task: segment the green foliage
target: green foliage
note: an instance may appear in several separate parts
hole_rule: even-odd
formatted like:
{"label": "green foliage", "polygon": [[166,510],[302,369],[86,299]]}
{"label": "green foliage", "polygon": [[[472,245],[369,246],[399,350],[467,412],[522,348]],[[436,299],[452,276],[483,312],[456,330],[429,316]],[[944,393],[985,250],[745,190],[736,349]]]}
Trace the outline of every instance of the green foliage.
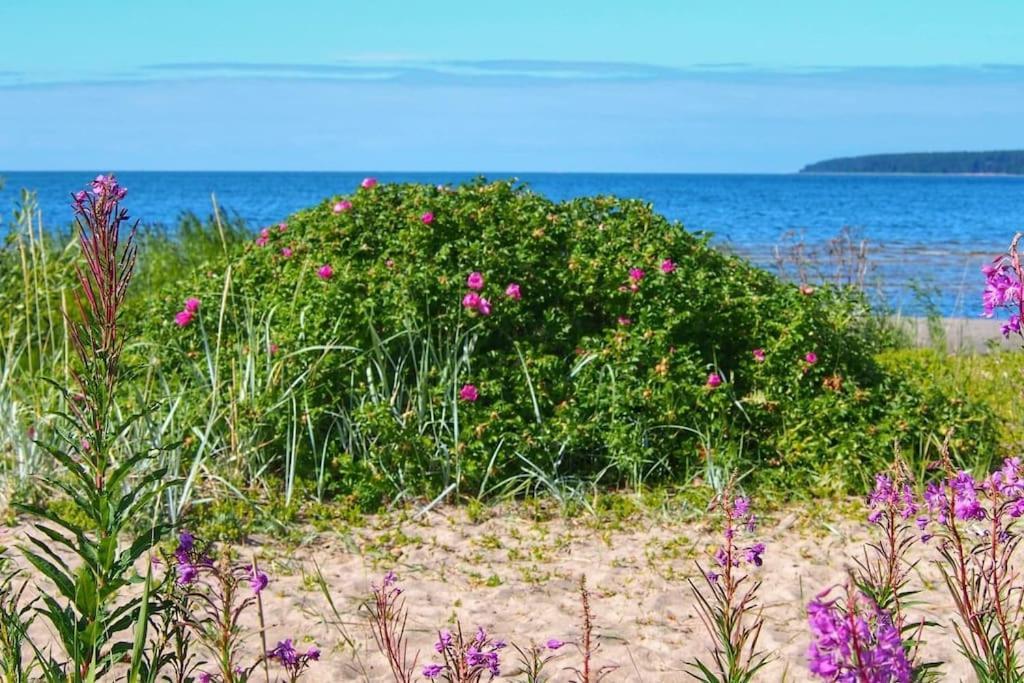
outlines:
{"label": "green foliage", "polygon": [[32,665],[24,659],[24,647],[28,640],[28,629],[33,619],[33,603],[23,598],[28,583],[9,567],[4,548],[0,546],[0,682],[5,683],[27,683],[30,679]]}
{"label": "green foliage", "polygon": [[[723,481],[730,470],[748,473],[748,483],[816,494],[860,491],[897,445],[906,453],[922,453],[928,443],[956,425],[959,452],[986,458],[994,449],[994,426],[984,406],[957,398],[955,388],[934,386],[923,369],[892,366],[875,358],[882,350],[877,323],[858,294],[828,286],[807,294],[665,220],[642,202],[599,197],[555,203],[509,182],[478,182],[453,189],[395,184],[356,191],[349,211],[333,212],[338,196],[288,218],[286,230],[269,229],[266,245],[250,244],[234,257],[162,290],[147,322],[164,373],[184,378],[242,351],[237,367],[266,367],[279,384],[262,396],[243,394],[252,471],[276,471],[286,481],[313,480],[317,496],[352,495],[367,510],[396,498],[425,495],[560,492],[588,480],[638,488],[655,481]],[[461,304],[469,273],[482,272],[493,315],[470,314]],[[205,304],[197,323],[182,329],[170,321],[186,296],[199,296]],[[459,388],[469,382],[480,388],[479,401],[460,401]],[[511,282],[521,285],[521,301],[503,295]],[[705,385],[711,371],[726,380],[715,390]],[[334,268],[329,280],[316,276],[324,263]],[[642,280],[629,279],[633,267],[646,271]],[[756,347],[766,351],[763,364],[751,355]],[[659,269],[666,258],[676,265],[671,273]],[[200,395],[216,391],[208,382]]]}

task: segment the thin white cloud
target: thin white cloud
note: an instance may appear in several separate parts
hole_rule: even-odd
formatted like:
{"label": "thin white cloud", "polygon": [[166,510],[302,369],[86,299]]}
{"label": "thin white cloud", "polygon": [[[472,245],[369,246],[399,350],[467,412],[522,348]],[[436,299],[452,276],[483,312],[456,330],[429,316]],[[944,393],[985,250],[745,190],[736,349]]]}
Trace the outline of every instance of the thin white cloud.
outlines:
{"label": "thin white cloud", "polygon": [[740,63],[697,64],[689,67],[670,67],[643,63],[535,60],[516,59],[444,61],[416,60],[400,55],[359,55],[335,63],[219,62],[186,62],[153,64],[115,73],[71,74],[29,74],[0,71],[0,87],[43,87],[72,84],[148,83],[167,81],[227,79],[310,80],[438,85],[494,85],[517,86],[549,83],[638,82],[687,82],[785,84],[798,83],[871,83],[936,85],[1021,82],[1024,78],[1024,64],[936,65],[932,66],[840,67],[821,65],[769,68]]}

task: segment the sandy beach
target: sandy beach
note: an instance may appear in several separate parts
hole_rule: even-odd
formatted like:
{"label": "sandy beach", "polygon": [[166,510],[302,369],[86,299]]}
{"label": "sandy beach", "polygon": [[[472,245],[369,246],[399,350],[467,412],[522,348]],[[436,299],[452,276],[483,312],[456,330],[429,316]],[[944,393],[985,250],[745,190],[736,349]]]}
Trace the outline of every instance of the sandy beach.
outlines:
{"label": "sandy beach", "polygon": [[[291,636],[301,644],[317,643],[325,655],[310,671],[310,681],[389,681],[386,664],[376,652],[361,607],[371,583],[393,568],[398,574],[409,608],[410,653],[419,652],[418,664],[432,663],[437,629],[459,621],[467,632],[482,626],[497,637],[525,645],[555,637],[574,644],[580,637],[579,575],[587,574],[599,647],[594,664],[616,666],[606,681],[684,681],[684,662],[704,652],[707,642],[687,580],[697,576],[694,560],[706,558],[717,542],[711,530],[696,522],[649,515],[618,521],[586,517],[538,521],[518,510],[486,512],[488,518],[471,522],[463,509],[445,508],[414,520],[379,516],[360,528],[311,532],[299,545],[283,545],[270,538],[258,538],[238,549],[243,557],[254,553],[273,579],[264,594],[269,643]],[[765,522],[758,536],[768,545],[761,576],[765,624],[760,646],[775,657],[757,681],[808,681],[805,656],[808,639],[804,606],[815,594],[843,580],[845,569],[868,537],[864,523],[839,517],[812,506],[780,511]],[[919,545],[916,555],[922,559],[918,573],[928,607],[910,612],[948,626],[951,606],[929,561],[935,549]],[[946,662],[944,681],[969,680],[966,666],[958,659],[950,633],[933,632],[924,648],[925,656]],[[580,657],[571,643],[552,664],[553,681],[569,681]],[[341,618],[340,624],[314,579],[319,566]],[[515,673],[514,652],[508,649],[502,677]],[[259,639],[250,638],[246,645],[256,656]],[[8,542],[24,531],[5,530]]]}
{"label": "sandy beach", "polygon": [[980,318],[942,318],[936,331],[941,330],[941,337],[933,333],[932,327],[928,319],[919,317],[899,317],[894,319],[897,325],[904,329],[916,345],[926,347],[937,346],[941,347],[944,341],[946,350],[952,353],[983,353],[995,349],[1020,349],[1020,342],[1013,340],[1007,340],[1000,332],[1000,320]]}

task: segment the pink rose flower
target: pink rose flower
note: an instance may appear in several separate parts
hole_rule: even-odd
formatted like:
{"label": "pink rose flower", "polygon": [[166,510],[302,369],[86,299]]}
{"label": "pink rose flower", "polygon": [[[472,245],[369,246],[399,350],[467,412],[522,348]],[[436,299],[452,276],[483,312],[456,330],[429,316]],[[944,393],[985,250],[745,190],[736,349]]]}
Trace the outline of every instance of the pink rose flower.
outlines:
{"label": "pink rose flower", "polygon": [[480,304],[481,298],[476,292],[469,292],[463,297],[462,304],[464,308],[469,309],[476,310]]}
{"label": "pink rose flower", "polygon": [[708,375],[706,382],[706,387],[713,389],[719,387],[722,383],[723,380],[719,374],[715,372],[713,372]]}
{"label": "pink rose flower", "polygon": [[187,310],[182,310],[175,315],[174,322],[178,327],[185,327],[191,324],[195,314]]}
{"label": "pink rose flower", "polygon": [[628,317],[624,316],[619,316],[617,320],[619,326],[628,326],[632,324],[632,320]]}
{"label": "pink rose flower", "polygon": [[366,177],[361,183],[361,187],[365,189],[370,189],[376,186],[378,183],[377,179],[372,177]]}
{"label": "pink rose flower", "polygon": [[200,301],[195,297],[191,297],[186,300],[184,306],[185,310],[191,313],[195,314],[198,310],[200,305]]}
{"label": "pink rose flower", "polygon": [[813,365],[817,363],[818,358],[815,352],[809,352],[805,355],[804,359],[809,365]]}
{"label": "pink rose flower", "polygon": [[421,215],[420,220],[425,224],[431,224],[434,220],[434,214],[428,211]]}
{"label": "pink rose flower", "polygon": [[333,268],[329,264],[325,264],[319,268],[317,272],[318,277],[324,280],[330,279],[334,273]]}
{"label": "pink rose flower", "polygon": [[757,363],[761,363],[765,361],[766,356],[765,351],[761,348],[755,348],[752,353],[754,359]]}
{"label": "pink rose flower", "polygon": [[352,203],[347,200],[341,200],[334,204],[333,211],[336,215],[345,212],[346,212],[352,208]]}
{"label": "pink rose flower", "polygon": [[292,249],[289,247],[283,247],[280,253],[283,258],[287,259],[292,257],[293,253]]}
{"label": "pink rose flower", "polygon": [[476,310],[483,316],[490,316],[492,312],[492,308],[490,302],[485,298],[481,298]]}
{"label": "pink rose flower", "polygon": [[287,222],[280,222],[278,228],[280,232],[284,232],[286,231],[288,226]]}
{"label": "pink rose flower", "polygon": [[671,273],[677,268],[677,264],[670,259],[666,258],[661,262],[660,267],[661,271],[666,274]]}
{"label": "pink rose flower", "polygon": [[645,271],[639,268],[634,267],[629,270],[629,276],[630,280],[634,283],[641,281],[645,276]]}
{"label": "pink rose flower", "polygon": [[386,267],[390,269],[395,267],[394,266],[395,264],[394,260],[389,258],[385,262]]}
{"label": "pink rose flower", "polygon": [[474,271],[467,277],[467,285],[470,289],[478,291],[484,287],[485,281],[481,273]]}
{"label": "pink rose flower", "polygon": [[506,297],[510,298],[514,300],[521,300],[521,290],[519,284],[514,282],[509,284],[506,288],[505,293]]}
{"label": "pink rose flower", "polygon": [[466,384],[460,389],[459,396],[463,401],[474,402],[479,399],[479,392],[476,386],[472,384]]}

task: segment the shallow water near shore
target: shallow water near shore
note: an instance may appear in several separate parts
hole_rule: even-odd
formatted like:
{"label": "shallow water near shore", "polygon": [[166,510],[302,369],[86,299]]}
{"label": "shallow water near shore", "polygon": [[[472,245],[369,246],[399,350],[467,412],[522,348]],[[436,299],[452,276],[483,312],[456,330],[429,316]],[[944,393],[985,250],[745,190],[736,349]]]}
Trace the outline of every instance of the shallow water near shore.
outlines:
{"label": "shallow water near shore", "polygon": [[[768,268],[778,268],[781,261],[792,278],[860,278],[867,289],[894,310],[915,316],[932,311],[944,316],[975,317],[980,306],[980,265],[1004,250],[1024,216],[1024,177],[996,176],[668,174],[538,173],[501,171],[485,173],[488,178],[517,178],[556,201],[600,193],[644,199],[670,219],[682,222],[688,229],[713,232],[716,242]],[[364,176],[374,175],[384,182],[462,183],[479,174],[462,172],[373,173],[369,172],[127,172],[119,174],[131,191],[129,207],[146,224],[172,225],[183,211],[210,215],[212,194],[226,212],[240,216],[255,229],[328,197],[353,191]],[[21,187],[37,191],[45,225],[60,226],[70,221],[69,192],[80,187],[90,174],[86,172],[0,172],[7,182],[0,199],[6,213],[15,206]],[[860,274],[857,255],[839,256],[832,240],[845,229],[851,231],[847,247],[856,251],[865,239],[867,270]]]}

